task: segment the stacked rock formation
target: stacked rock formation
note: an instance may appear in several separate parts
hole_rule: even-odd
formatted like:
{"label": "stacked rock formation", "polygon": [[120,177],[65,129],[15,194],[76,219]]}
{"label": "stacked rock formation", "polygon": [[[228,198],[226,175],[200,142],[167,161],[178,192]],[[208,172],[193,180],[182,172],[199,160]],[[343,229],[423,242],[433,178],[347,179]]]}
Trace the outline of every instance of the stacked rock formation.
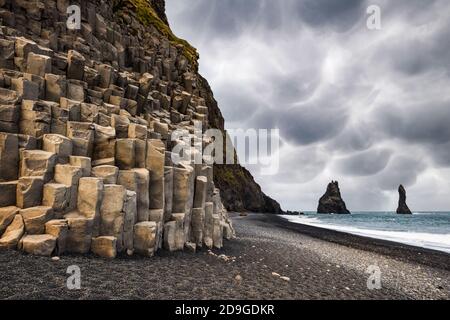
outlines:
{"label": "stacked rock formation", "polygon": [[320,198],[317,213],[326,214],[350,214],[350,211],[346,207],[346,205],[342,198],[340,191],[338,181],[333,181],[329,183],[325,194]]}
{"label": "stacked rock formation", "polygon": [[[204,128],[208,128],[208,109],[197,87],[196,66],[190,61],[182,44],[176,44],[152,25],[144,25],[138,16],[136,8],[121,1],[53,1],[0,0],[0,172],[0,249],[18,249],[32,254],[43,255],[92,252],[103,257],[113,258],[119,253],[136,254],[151,256],[161,248],[171,251],[202,247],[221,248],[223,238],[232,239],[234,231],[221,200],[219,189],[214,187],[213,167],[188,161],[172,164],[172,150],[180,141],[171,141],[171,132],[181,128],[193,133],[196,122],[201,122]],[[81,30],[67,30],[67,7],[77,3],[81,8]],[[211,142],[204,137],[203,145]]]}
{"label": "stacked rock formation", "polygon": [[397,214],[412,214],[411,210],[409,208],[406,203],[406,191],[402,184],[400,185],[398,189],[399,195],[399,201],[398,203]]}

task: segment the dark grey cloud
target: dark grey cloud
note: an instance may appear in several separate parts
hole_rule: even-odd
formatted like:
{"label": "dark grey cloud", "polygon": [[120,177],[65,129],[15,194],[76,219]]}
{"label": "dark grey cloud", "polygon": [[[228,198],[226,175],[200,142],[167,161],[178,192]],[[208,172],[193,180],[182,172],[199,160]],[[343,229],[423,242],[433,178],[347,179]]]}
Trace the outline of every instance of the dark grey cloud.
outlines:
{"label": "dark grey cloud", "polygon": [[375,150],[370,150],[359,153],[337,160],[336,164],[337,170],[343,173],[348,175],[363,176],[372,176],[384,170],[388,164],[392,154],[392,150],[382,149],[373,149]]}
{"label": "dark grey cloud", "polygon": [[395,156],[389,163],[387,169],[382,172],[377,180],[379,187],[383,190],[394,190],[401,184],[407,187],[411,186],[416,182],[418,175],[424,171],[426,167],[426,165],[422,159],[418,159],[412,156]]}
{"label": "dark grey cloud", "polygon": [[300,19],[304,22],[316,28],[323,28],[325,27],[336,32],[342,32],[346,31],[362,20],[366,8],[364,0],[306,0],[302,1],[296,1],[294,5]]}
{"label": "dark grey cloud", "polygon": [[392,67],[408,76],[413,76],[428,72],[439,72],[443,70],[450,74],[450,56],[448,53],[450,49],[450,19],[444,23],[436,25],[427,24],[418,27],[420,31],[415,34],[406,34],[404,38],[394,40],[389,38],[379,49],[375,59],[381,60],[385,60],[392,65]]}
{"label": "dark grey cloud", "polygon": [[373,114],[377,117],[380,124],[380,128],[387,136],[400,138],[409,143],[430,143],[436,145],[444,144],[450,141],[450,101],[433,101],[435,97],[430,97],[430,101],[426,103],[413,103],[406,106],[386,105],[379,109]]}
{"label": "dark grey cloud", "polygon": [[[198,48],[201,56],[200,70],[211,84],[229,128],[279,128],[281,133],[280,170],[275,176],[261,176],[257,166],[250,170],[267,193],[277,199],[288,209],[314,210],[330,179],[339,180],[351,210],[395,210],[398,184],[406,185],[415,210],[449,210],[450,199],[438,196],[450,193],[450,89],[450,2],[446,0],[284,0],[167,0],[168,16],[175,33],[187,39]],[[380,5],[382,16],[382,29],[377,32],[366,29],[367,5]]]}
{"label": "dark grey cloud", "polygon": [[325,141],[335,136],[345,127],[348,117],[345,110],[341,109],[324,110],[315,105],[299,108],[291,109],[281,113],[281,115],[277,123],[281,131],[281,134],[293,143],[298,144],[305,145],[321,141]]}

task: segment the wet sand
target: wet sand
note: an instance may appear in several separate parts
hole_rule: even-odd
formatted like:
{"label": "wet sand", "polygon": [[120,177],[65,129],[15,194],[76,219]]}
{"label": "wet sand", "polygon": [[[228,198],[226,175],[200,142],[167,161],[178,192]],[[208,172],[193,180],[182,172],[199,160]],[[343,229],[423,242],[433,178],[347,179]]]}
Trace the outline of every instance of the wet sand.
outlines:
{"label": "wet sand", "polygon": [[[251,214],[245,217],[232,214],[238,238],[231,241],[225,241],[223,250],[200,250],[196,254],[184,252],[172,253],[162,252],[153,258],[121,257],[111,262],[91,255],[85,256],[67,255],[56,261],[43,257],[36,257],[17,252],[0,252],[0,299],[450,299],[450,255],[429,250],[378,240],[374,240],[309,226],[297,225],[271,215]],[[67,290],[66,283],[68,276],[66,268],[72,264],[81,268],[81,290]],[[377,265],[381,271],[381,289],[368,290],[367,285],[369,275],[366,271],[370,265]]]}

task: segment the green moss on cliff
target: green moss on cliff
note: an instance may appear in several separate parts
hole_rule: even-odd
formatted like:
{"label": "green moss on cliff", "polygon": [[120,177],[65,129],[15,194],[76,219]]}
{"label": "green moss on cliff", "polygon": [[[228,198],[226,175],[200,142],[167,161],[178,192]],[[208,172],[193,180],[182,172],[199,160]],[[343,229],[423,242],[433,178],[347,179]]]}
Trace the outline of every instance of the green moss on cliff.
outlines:
{"label": "green moss on cliff", "polygon": [[127,0],[135,7],[137,16],[140,22],[147,26],[152,25],[174,45],[183,45],[183,53],[193,67],[197,71],[198,69],[198,63],[199,55],[196,49],[192,46],[185,40],[181,39],[174,35],[170,28],[158,15],[148,0]]}

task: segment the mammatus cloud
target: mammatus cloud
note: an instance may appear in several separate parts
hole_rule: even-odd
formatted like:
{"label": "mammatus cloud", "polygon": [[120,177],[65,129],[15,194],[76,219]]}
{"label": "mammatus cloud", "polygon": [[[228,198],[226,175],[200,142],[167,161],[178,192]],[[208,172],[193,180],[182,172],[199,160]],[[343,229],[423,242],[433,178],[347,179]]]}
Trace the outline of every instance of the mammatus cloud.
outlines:
{"label": "mammatus cloud", "polygon": [[373,3],[367,0],[189,0],[167,0],[167,11],[171,25],[175,32],[195,45],[201,53],[200,70],[211,84],[229,128],[279,128],[282,140],[280,170],[275,176],[261,176],[256,168],[250,168],[263,189],[287,209],[314,210],[330,179],[339,180],[344,197],[350,210],[394,210],[397,199],[396,187],[401,183],[407,187],[410,207],[414,210],[448,210],[450,206],[450,53],[450,3],[446,0],[378,0],[382,15],[382,30],[374,31],[366,27],[366,8]]}

